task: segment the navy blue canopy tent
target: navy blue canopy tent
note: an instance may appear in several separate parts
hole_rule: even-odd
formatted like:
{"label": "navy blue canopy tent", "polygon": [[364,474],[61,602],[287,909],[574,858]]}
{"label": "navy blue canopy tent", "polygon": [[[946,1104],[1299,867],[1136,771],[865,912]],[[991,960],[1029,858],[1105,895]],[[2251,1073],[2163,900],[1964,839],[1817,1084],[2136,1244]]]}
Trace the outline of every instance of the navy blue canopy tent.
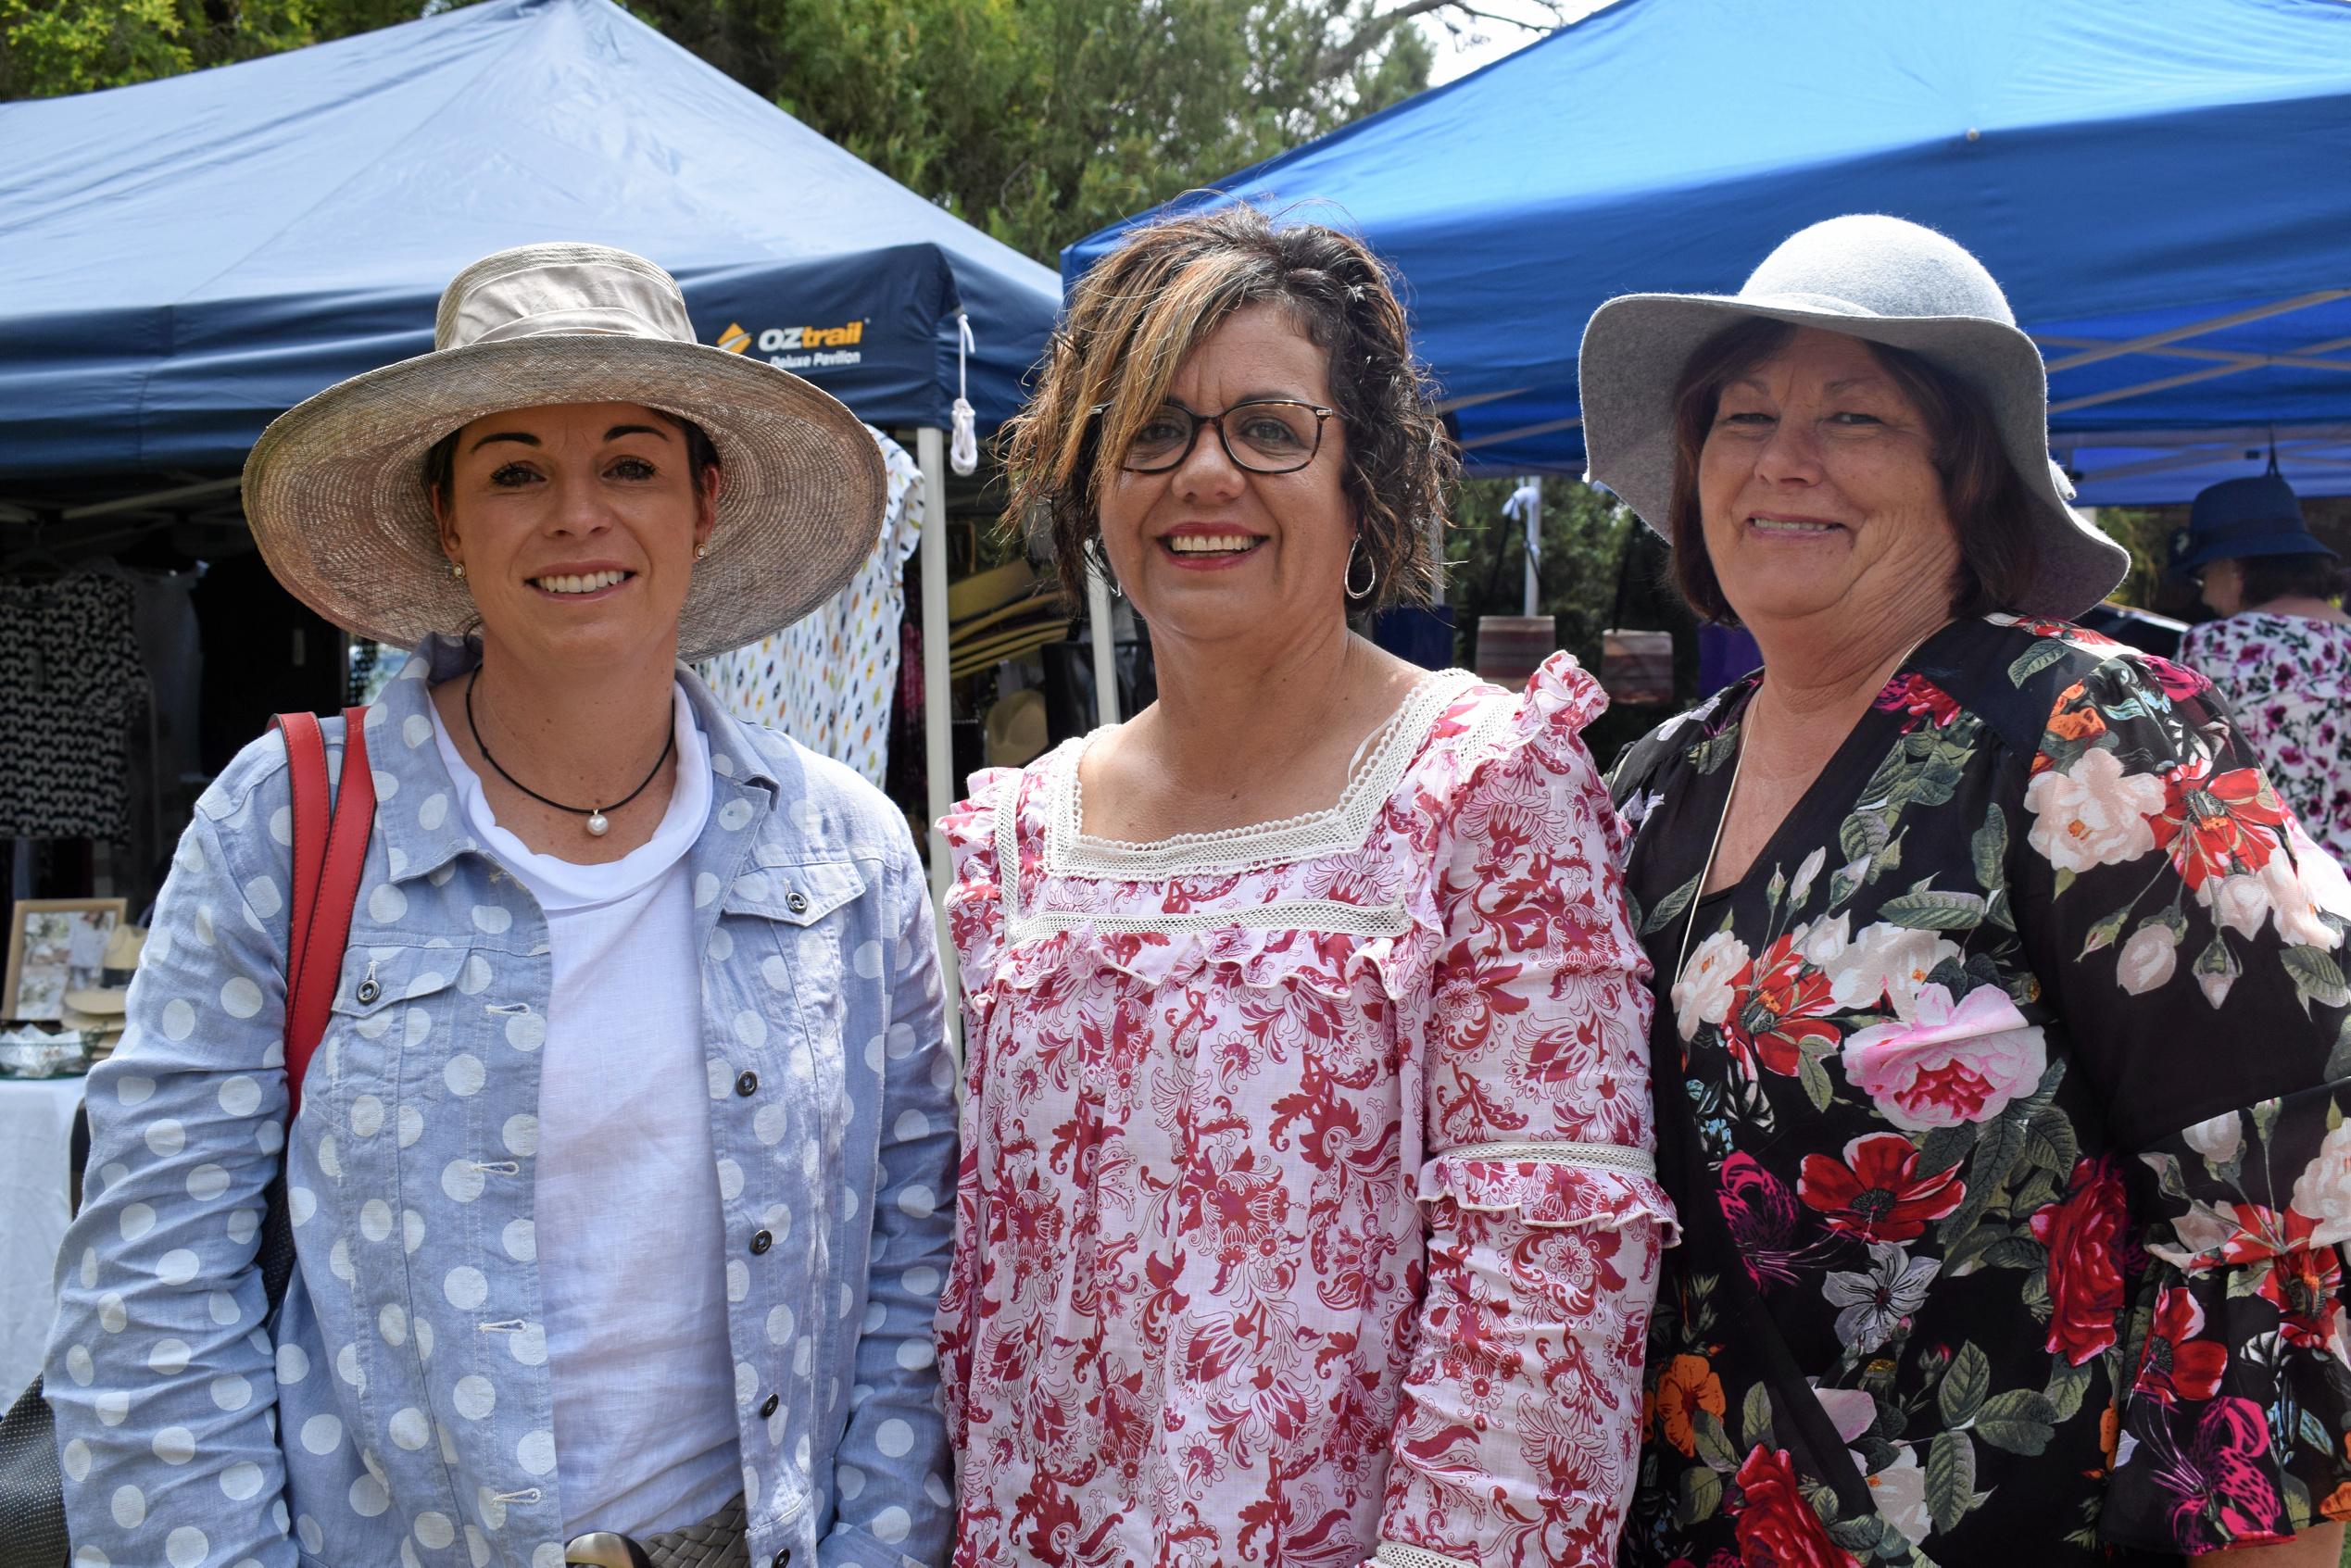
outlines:
{"label": "navy blue canopy tent", "polygon": [[[983,430],[1012,414],[1059,308],[1054,274],[893,182],[604,0],[492,0],[423,20],[234,66],[77,97],[0,106],[0,524],[32,525],[34,544],[87,551],[157,521],[205,516],[237,528],[235,471],[270,419],[335,381],[429,350],[437,295],[467,261],[517,243],[561,239],[617,245],[654,258],[679,277],[698,336],[805,375],[875,426],[916,426],[925,480],[923,599],[932,818],[951,801],[942,435],[964,378]],[[959,361],[960,318],[967,318],[977,349]]]}
{"label": "navy blue canopy tent", "polygon": [[2307,494],[2351,493],[2351,3],[2328,0],[1980,0],[1963,5],[1828,0],[1760,7],[1745,0],[1621,0],[1490,67],[1219,182],[1215,189],[1089,236],[1063,252],[1064,281],[1075,280],[1130,226],[1169,210],[1239,198],[1355,228],[1409,280],[1419,345],[1459,419],[1468,462],[1480,471],[1578,471],[1575,355],[1585,320],[1604,297],[1631,291],[1731,291],[1781,237],[1843,211],[1886,211],[1938,227],[1981,256],[2050,361],[2053,445],[2090,505],[2178,501],[2215,480],[2258,472],[2273,435],[2284,473]]}
{"label": "navy blue canopy tent", "polygon": [[1011,414],[1059,303],[1053,274],[862,163],[605,0],[496,0],[422,20],[258,60],[117,90],[0,107],[0,478],[234,469],[269,419],[333,382],[429,349],[436,295],[462,264],[508,245],[556,238],[614,244],[655,258],[681,279],[698,332],[807,375],[874,425],[945,427],[958,388],[957,311],[967,313],[979,347],[969,364],[970,396],[986,426]]}

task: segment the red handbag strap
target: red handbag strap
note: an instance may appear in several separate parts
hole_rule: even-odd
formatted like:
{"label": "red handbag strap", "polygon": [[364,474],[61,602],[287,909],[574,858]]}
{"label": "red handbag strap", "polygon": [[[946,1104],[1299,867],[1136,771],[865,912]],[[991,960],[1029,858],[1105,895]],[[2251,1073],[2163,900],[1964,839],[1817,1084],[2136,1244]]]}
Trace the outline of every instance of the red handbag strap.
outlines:
{"label": "red handbag strap", "polygon": [[306,711],[277,715],[273,721],[283,736],[288,757],[294,859],[287,974],[290,990],[299,973],[323,863],[327,832],[332,811],[322,730],[315,715]]}
{"label": "red handbag strap", "polygon": [[285,1012],[284,1054],[289,1093],[288,1121],[297,1112],[308,1063],[324,1031],[340,974],[377,802],[365,742],[364,707],[345,709],[345,755],[339,788],[331,797],[322,730],[316,717],[307,712],[277,715],[275,722],[285,736],[290,766],[294,868]]}

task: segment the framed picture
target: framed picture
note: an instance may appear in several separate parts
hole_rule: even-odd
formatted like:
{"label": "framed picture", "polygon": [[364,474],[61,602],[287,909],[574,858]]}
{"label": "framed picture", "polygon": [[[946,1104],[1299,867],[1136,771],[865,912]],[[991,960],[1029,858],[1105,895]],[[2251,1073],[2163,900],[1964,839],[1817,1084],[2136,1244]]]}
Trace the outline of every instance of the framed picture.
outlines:
{"label": "framed picture", "polygon": [[107,947],[117,926],[127,921],[127,899],[118,898],[31,899],[17,902],[12,909],[4,989],[0,989],[0,1017],[9,1021],[54,1021],[61,1018],[66,992],[100,987]]}

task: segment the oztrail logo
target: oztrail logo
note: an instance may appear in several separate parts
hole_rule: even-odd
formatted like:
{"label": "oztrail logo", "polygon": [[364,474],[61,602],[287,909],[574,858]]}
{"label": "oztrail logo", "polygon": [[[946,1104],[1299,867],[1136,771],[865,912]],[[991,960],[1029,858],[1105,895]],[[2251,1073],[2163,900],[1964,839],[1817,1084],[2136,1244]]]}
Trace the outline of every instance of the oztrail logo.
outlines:
{"label": "oztrail logo", "polygon": [[[861,364],[861,342],[866,320],[861,319],[836,326],[794,325],[764,328],[756,336],[756,350],[777,368],[794,371],[847,367]],[[718,337],[718,346],[731,353],[748,354],[754,347],[753,334],[738,322],[729,324]]]}

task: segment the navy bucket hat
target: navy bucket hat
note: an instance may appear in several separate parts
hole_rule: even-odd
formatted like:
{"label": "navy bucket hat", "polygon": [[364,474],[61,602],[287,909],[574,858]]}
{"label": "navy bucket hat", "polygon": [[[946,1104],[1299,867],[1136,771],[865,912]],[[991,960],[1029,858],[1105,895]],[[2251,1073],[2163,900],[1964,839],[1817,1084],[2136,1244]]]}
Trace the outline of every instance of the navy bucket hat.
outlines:
{"label": "navy bucket hat", "polygon": [[2336,556],[2336,552],[2307,530],[2296,494],[2275,471],[2258,476],[2227,481],[2208,487],[2194,497],[2188,526],[2174,535],[2168,577],[2184,579],[2199,568],[2218,560],[2282,556]]}

